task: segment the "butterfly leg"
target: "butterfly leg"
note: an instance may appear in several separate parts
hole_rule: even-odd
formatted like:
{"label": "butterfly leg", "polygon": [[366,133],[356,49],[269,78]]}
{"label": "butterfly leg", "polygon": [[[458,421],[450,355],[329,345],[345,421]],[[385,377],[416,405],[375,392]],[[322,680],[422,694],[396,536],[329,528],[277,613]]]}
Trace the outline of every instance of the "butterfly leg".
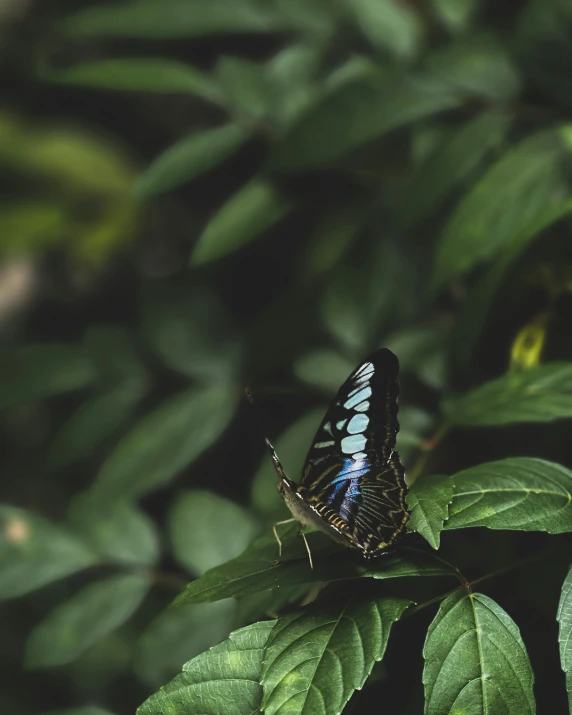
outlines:
{"label": "butterfly leg", "polygon": [[282,543],[278,535],[276,527],[282,525],[294,522],[297,519],[291,518],[286,520],[280,521],[273,525],[273,531],[274,535],[279,547],[279,557],[282,553]]}
{"label": "butterfly leg", "polygon": [[312,571],[313,569],[313,562],[311,553],[308,542],[306,536],[302,530],[300,533],[304,541],[308,555],[310,565]]}

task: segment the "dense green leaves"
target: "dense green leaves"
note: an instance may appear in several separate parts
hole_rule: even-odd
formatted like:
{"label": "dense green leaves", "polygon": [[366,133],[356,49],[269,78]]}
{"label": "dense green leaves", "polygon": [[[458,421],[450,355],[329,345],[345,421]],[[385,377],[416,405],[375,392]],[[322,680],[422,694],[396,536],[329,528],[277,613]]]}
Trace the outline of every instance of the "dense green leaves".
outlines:
{"label": "dense green leaves", "polygon": [[80,348],[72,345],[42,344],[18,347],[3,347],[0,351],[0,407],[24,403],[68,392],[87,386],[96,379],[97,373],[94,364],[86,352]]}
{"label": "dense green leaves", "polygon": [[215,567],[238,556],[247,546],[256,534],[257,526],[255,519],[240,506],[229,500],[210,492],[202,490],[187,491],[178,497],[170,513],[169,526],[174,556],[182,565],[193,573],[200,575],[208,569]]}
{"label": "dense green leaves", "polygon": [[171,190],[205,172],[222,162],[243,144],[247,136],[241,128],[232,123],[193,134],[178,141],[157,158],[137,180],[133,187],[134,194],[141,199]]}
{"label": "dense green leaves", "polygon": [[566,689],[568,693],[569,706],[572,708],[572,569],[570,569],[563,584],[557,615],[557,619],[559,623],[559,634],[558,638],[560,646],[560,659],[562,668],[566,675]]}
{"label": "dense green leaves", "polygon": [[195,715],[201,711],[214,713],[221,712],[221,702],[224,702],[224,712],[229,715],[241,715],[258,712],[262,697],[262,687],[260,681],[265,647],[275,622],[260,622],[233,632],[226,641],[188,662],[181,673],[143,704],[137,711],[137,715],[157,715],[160,711],[172,715]]}
{"label": "dense green leaves", "polygon": [[306,609],[281,617],[272,629],[266,648],[262,676],[264,691],[262,709],[269,715],[284,713],[315,715],[334,715],[340,712],[354,691],[362,688],[375,662],[381,660],[386,648],[391,628],[411,602],[401,599],[384,598],[374,601],[352,601],[316,612]]}
{"label": "dense green leaves", "polygon": [[349,0],[349,6],[363,32],[374,45],[391,52],[398,57],[404,59],[411,58],[418,48],[420,29],[416,15],[405,6],[395,0],[383,0],[379,3],[375,0]]}
{"label": "dense green leaves", "polygon": [[407,501],[411,514],[407,526],[408,530],[420,533],[434,549],[438,549],[440,544],[440,533],[449,513],[449,506],[453,499],[453,483],[450,478],[439,475],[431,475],[416,482],[407,495]]}
{"label": "dense green leaves", "polygon": [[343,156],[352,150],[397,128],[420,119],[457,106],[458,100],[448,87],[429,76],[401,76],[392,82],[386,82],[383,75],[364,80],[351,82],[334,91],[323,102],[312,108],[294,125],[283,141],[276,145],[270,156],[269,163],[272,168],[280,170],[293,170],[313,168]]}
{"label": "dense green leaves", "polygon": [[211,220],[199,238],[192,255],[192,264],[197,265],[209,262],[222,257],[238,249],[252,240],[287,214],[291,207],[291,203],[277,193],[276,189],[264,180],[254,180],[245,186],[227,202]]}
{"label": "dense green leaves", "polygon": [[477,264],[494,255],[514,241],[530,222],[535,220],[550,204],[558,200],[566,200],[568,190],[562,175],[563,156],[568,149],[562,132],[543,132],[528,138],[497,161],[474,187],[462,199],[446,226],[436,253],[433,275],[433,287],[438,288],[470,270]]}
{"label": "dense green leaves", "polygon": [[43,518],[20,509],[2,506],[0,512],[0,600],[20,596],[97,563],[98,558],[96,554],[69,532],[53,525]]}
{"label": "dense green leaves", "polygon": [[287,586],[317,582],[359,578],[388,579],[412,576],[455,576],[456,572],[445,562],[431,555],[416,550],[402,548],[396,555],[387,555],[367,563],[363,562],[357,555],[344,550],[320,534],[311,534],[307,537],[313,555],[314,569],[310,568],[308,556],[301,537],[292,534],[296,528],[280,531],[283,544],[282,556],[278,558],[278,546],[273,536],[265,536],[258,540],[236,559],[206,572],[202,577],[190,583],[174,602],[180,604],[212,601],[234,596],[243,596],[259,591],[273,590]]}
{"label": "dense green leaves", "polygon": [[474,426],[485,425],[505,425],[517,422],[546,422],[572,416],[572,363],[552,363],[518,372],[510,372],[477,388],[458,399],[446,405],[446,417],[449,424]]}
{"label": "dense green leaves", "polygon": [[572,472],[561,465],[534,458],[510,458],[494,462],[489,462],[461,471],[453,476],[454,498],[449,510],[449,519],[446,524],[447,529],[483,526],[495,529],[511,529],[560,533],[572,531]]}
{"label": "dense green leaves", "polygon": [[167,482],[215,442],[227,426],[234,412],[238,396],[237,391],[231,388],[210,387],[199,389],[195,388],[176,395],[141,420],[121,441],[103,465],[93,492],[103,498],[128,498],[142,494]]}
{"label": "dense green leaves", "polygon": [[30,668],[47,667],[65,664],[75,659],[84,651],[121,625],[130,617],[140,604],[148,589],[149,583],[145,576],[119,576],[96,582],[86,587],[71,599],[59,606],[52,612],[33,631],[27,644],[26,663]]}
{"label": "dense green leaves", "polygon": [[495,715],[533,715],[536,711],[532,687],[534,678],[527,654],[518,629],[507,613],[488,597],[478,593],[464,593],[460,591],[449,596],[442,604],[428,631],[424,649],[425,666],[423,676],[425,691],[425,715],[438,715],[467,713]]}

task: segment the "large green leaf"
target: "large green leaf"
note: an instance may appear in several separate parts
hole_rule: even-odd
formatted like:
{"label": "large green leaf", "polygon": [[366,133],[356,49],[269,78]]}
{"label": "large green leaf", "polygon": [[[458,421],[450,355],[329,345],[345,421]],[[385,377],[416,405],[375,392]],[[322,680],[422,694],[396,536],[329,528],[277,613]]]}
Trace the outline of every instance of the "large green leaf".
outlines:
{"label": "large green leaf", "polygon": [[433,288],[437,289],[472,269],[477,264],[495,255],[519,237],[529,224],[545,211],[547,206],[566,199],[567,188],[562,175],[561,166],[567,150],[564,130],[546,131],[530,136],[498,160],[460,202],[447,224],[436,252],[432,281]]}
{"label": "large green leaf", "polygon": [[504,425],[519,422],[547,422],[563,418],[572,417],[572,363],[550,363],[522,371],[508,373],[477,388],[445,406],[446,420],[453,425],[479,426]]}
{"label": "large green leaf", "polygon": [[133,414],[144,393],[144,386],[135,380],[117,386],[86,400],[63,425],[49,446],[47,462],[49,468],[56,470],[88,457],[106,440],[117,432]]}
{"label": "large green leaf", "polygon": [[192,264],[197,265],[210,262],[237,250],[255,238],[286,215],[292,207],[291,202],[279,195],[272,185],[266,180],[256,178],[244,186],[214,215],[199,238],[192,255]]}
{"label": "large green leaf", "polygon": [[517,626],[508,615],[493,600],[482,594],[458,591],[450,595],[442,604],[428,631],[423,653],[425,660],[423,679],[425,690],[425,715],[460,715],[466,713],[473,715],[532,715],[536,712],[533,691],[534,678],[528,657]]}
{"label": "large green leaf", "polygon": [[389,51],[398,58],[407,59],[413,57],[419,47],[420,31],[421,27],[417,17],[406,5],[396,0],[349,0],[349,7],[361,29],[374,45]]}
{"label": "large green leaf", "polygon": [[174,556],[180,564],[194,573],[201,575],[207,570],[235,558],[244,551],[258,531],[257,523],[251,514],[237,504],[223,497],[204,490],[186,491],[176,499],[169,516],[169,528]]}
{"label": "large green leaf", "polygon": [[118,562],[123,564],[152,566],[159,557],[158,535],[153,521],[133,505],[119,502],[101,502],[89,493],[74,497],[68,512],[68,520],[76,532],[104,559],[112,563]]}
{"label": "large green leaf", "polygon": [[216,166],[237,150],[246,141],[248,134],[236,124],[228,124],[194,133],[178,141],[157,157],[136,181],[133,186],[134,195],[139,198],[145,198],[172,190]]}
{"label": "large green leaf", "polygon": [[208,387],[188,390],[171,398],[141,420],[121,441],[103,465],[93,490],[98,497],[127,499],[147,492],[165,484],[182,469],[190,464],[216,441],[228,425],[234,413],[238,400],[238,392],[232,388]]}
{"label": "large green leaf", "polygon": [[111,90],[128,91],[137,91],[175,94],[189,94],[198,96],[207,100],[221,103],[221,94],[216,82],[193,67],[173,60],[161,59],[127,58],[129,59],[106,59],[75,65],[65,69],[56,71],[49,69],[42,71],[45,78],[53,82]]}
{"label": "large green leaf", "polygon": [[251,0],[216,0],[208,4],[200,0],[163,0],[159,4],[154,0],[130,0],[130,1],[100,6],[96,4],[65,18],[60,24],[61,30],[67,35],[74,37],[126,37],[159,39],[193,37],[200,37],[211,34],[222,33],[263,32],[274,29],[280,29],[280,17],[276,14],[261,8],[258,2]]}
{"label": "large green leaf", "polygon": [[269,166],[274,169],[287,171],[321,166],[343,156],[352,150],[401,126],[457,106],[459,101],[450,88],[427,75],[415,76],[401,76],[389,80],[384,75],[344,83],[320,103],[313,107],[293,126],[284,139],[276,144],[269,157]]}
{"label": "large green leaf", "polygon": [[[312,386],[325,391],[331,395],[334,395],[354,369],[355,364],[337,351],[330,349],[318,349],[305,354],[294,362],[294,372],[298,378]],[[315,424],[319,424],[318,419]]]}
{"label": "large green leaf", "polygon": [[[325,412],[325,406],[310,411],[302,416],[282,433],[276,442],[275,447],[286,472],[294,481],[298,482],[302,471],[305,458],[307,454],[313,437]],[[258,470],[253,478],[251,496],[253,506],[269,521],[276,521],[287,518],[288,512],[283,500],[276,487],[277,481],[276,473],[269,455],[265,452]]]}
{"label": "large green leaf", "polygon": [[425,65],[432,75],[446,82],[464,94],[473,95],[494,102],[512,99],[518,95],[521,85],[518,69],[505,43],[489,35],[476,35],[462,38],[429,55]]}
{"label": "large green leaf", "polygon": [[236,604],[233,598],[212,603],[192,604],[179,608],[168,608],[151,622],[138,641],[135,648],[134,667],[136,674],[147,684],[158,687],[166,682],[180,671],[184,663],[226,638],[235,624]]}
{"label": "large green leaf", "polygon": [[61,345],[57,344],[43,345],[38,344],[19,347],[4,347],[0,349],[0,407],[24,403],[68,392],[87,386],[97,378],[97,371],[92,361],[83,349],[73,345]]}
{"label": "large green leaf", "polygon": [[224,713],[228,715],[243,715],[258,712],[262,697],[262,688],[260,681],[265,647],[274,621],[256,623],[233,632],[227,640],[185,664],[182,672],[138,708],[137,715],[157,715],[161,713],[172,715],[197,715],[201,713]]}
{"label": "large green leaf", "polygon": [[566,675],[566,689],[568,694],[569,708],[572,713],[572,567],[569,571],[563,584],[557,615],[557,619],[559,623],[559,631],[560,659],[562,668]]}
{"label": "large green leaf", "polygon": [[412,602],[403,599],[382,598],[371,601],[353,601],[321,610],[305,609],[279,618],[271,632],[266,648],[262,676],[264,691],[262,710],[269,715],[290,713],[300,715],[336,715],[340,713],[355,690],[362,688],[375,663],[383,658],[392,626]]}
{"label": "large green leaf", "polygon": [[455,571],[445,562],[429,554],[415,550],[402,547],[397,554],[386,555],[369,562],[363,562],[358,555],[336,545],[323,535],[314,533],[307,536],[314,561],[314,570],[310,568],[308,557],[302,538],[295,534],[296,526],[279,531],[283,545],[282,556],[278,559],[278,546],[273,536],[265,536],[258,540],[236,559],[208,571],[200,578],[190,583],[174,602],[180,604],[213,601],[233,596],[238,597],[260,591],[273,590],[287,586],[325,581],[360,578],[386,579],[413,576],[455,576]]}
{"label": "large green leaf", "polygon": [[420,533],[434,549],[438,549],[440,544],[440,533],[449,513],[449,506],[453,499],[453,482],[449,477],[438,475],[430,475],[419,480],[412,486],[406,498],[411,514],[407,526],[408,530]]}
{"label": "large green leaf", "polygon": [[504,529],[534,531],[546,531],[550,533],[572,532],[572,472],[561,465],[534,458],[509,458],[499,461],[486,463],[461,471],[453,476],[454,490],[453,502],[449,508],[449,518],[444,528],[451,529],[484,526],[495,529]]}
{"label": "large green leaf", "polygon": [[473,15],[479,6],[479,0],[431,0],[431,6],[441,22],[450,32],[455,34],[460,33],[468,27]]}
{"label": "large green leaf", "polygon": [[222,56],[217,62],[214,72],[223,93],[231,114],[249,120],[259,121],[269,114],[271,94],[271,86],[265,65],[242,58],[229,56]]}
{"label": "large green leaf", "polygon": [[94,564],[98,559],[97,555],[72,534],[52,524],[43,518],[20,509],[0,505],[0,599],[14,598],[25,594]]}
{"label": "large green leaf", "polygon": [[141,319],[143,335],[151,349],[161,358],[168,367],[187,376],[224,385],[236,378],[241,366],[242,351],[240,337],[227,308],[216,292],[201,285],[181,285],[165,281],[154,283],[143,291],[141,306]]}
{"label": "large green leaf", "polygon": [[486,156],[499,146],[505,136],[510,123],[510,114],[496,110],[490,110],[480,114],[473,120],[465,123],[451,136],[447,136],[426,159],[406,187],[402,201],[398,209],[398,214],[401,224],[405,227],[409,227],[422,220],[437,209],[450,192],[457,190],[462,183],[480,164]]}
{"label": "large green leaf", "polygon": [[26,651],[26,665],[31,668],[51,667],[68,663],[74,660],[82,653],[124,623],[137,609],[150,587],[147,577],[135,575],[119,576],[96,582],[86,587],[69,600],[56,608],[33,630],[28,641]]}

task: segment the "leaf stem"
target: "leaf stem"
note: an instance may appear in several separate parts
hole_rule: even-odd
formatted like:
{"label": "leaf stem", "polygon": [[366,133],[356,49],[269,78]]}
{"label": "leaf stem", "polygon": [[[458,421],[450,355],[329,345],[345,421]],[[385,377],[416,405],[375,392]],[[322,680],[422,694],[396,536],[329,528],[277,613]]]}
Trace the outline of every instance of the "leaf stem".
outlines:
{"label": "leaf stem", "polygon": [[472,581],[465,581],[459,586],[420,604],[407,611],[404,617],[409,617],[426,608],[445,599],[450,595],[460,590],[464,590],[471,592],[476,585],[530,563],[541,558],[545,558],[547,553],[551,551],[553,547],[549,548],[533,556],[523,558],[480,577]]}
{"label": "leaf stem", "polygon": [[416,480],[423,474],[425,470],[430,457],[434,450],[443,440],[448,433],[449,427],[448,423],[443,423],[436,431],[433,436],[423,442],[420,447],[420,453],[415,463],[412,468],[407,474],[407,483],[409,487],[413,485]]}

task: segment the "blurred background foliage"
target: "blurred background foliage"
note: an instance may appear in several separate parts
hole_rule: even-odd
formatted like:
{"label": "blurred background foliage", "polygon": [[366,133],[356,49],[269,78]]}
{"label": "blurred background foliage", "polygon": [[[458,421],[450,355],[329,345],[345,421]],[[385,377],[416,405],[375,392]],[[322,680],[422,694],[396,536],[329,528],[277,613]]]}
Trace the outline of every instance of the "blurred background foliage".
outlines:
{"label": "blurred background foliage", "polygon": [[[398,354],[402,369],[399,450],[408,469],[418,469],[418,452],[438,427],[441,401],[508,370],[570,357],[572,164],[572,3],[568,0],[262,0],[0,0],[0,254],[0,394],[4,476],[0,557],[1,643],[0,713],[24,715],[52,712],[88,715],[127,715],[193,656],[227,636],[230,630],[281,607],[274,594],[164,611],[188,579],[236,555],[284,511],[255,419],[241,395],[245,384],[254,390],[264,427],[294,479],[328,400],[360,358],[383,344]],[[572,466],[566,423],[493,430],[458,430],[427,457],[446,472],[507,455],[539,455]],[[528,615],[512,605],[535,668],[540,708],[560,687],[553,605],[537,585],[553,578],[526,573],[495,586],[506,600],[517,591]],[[383,697],[395,712],[418,713],[422,705],[420,638],[403,627],[403,638],[369,688],[355,700],[358,713]],[[486,535],[444,535],[444,549],[478,571],[528,550],[544,535]],[[301,595],[295,589],[280,595],[283,604]]]}

